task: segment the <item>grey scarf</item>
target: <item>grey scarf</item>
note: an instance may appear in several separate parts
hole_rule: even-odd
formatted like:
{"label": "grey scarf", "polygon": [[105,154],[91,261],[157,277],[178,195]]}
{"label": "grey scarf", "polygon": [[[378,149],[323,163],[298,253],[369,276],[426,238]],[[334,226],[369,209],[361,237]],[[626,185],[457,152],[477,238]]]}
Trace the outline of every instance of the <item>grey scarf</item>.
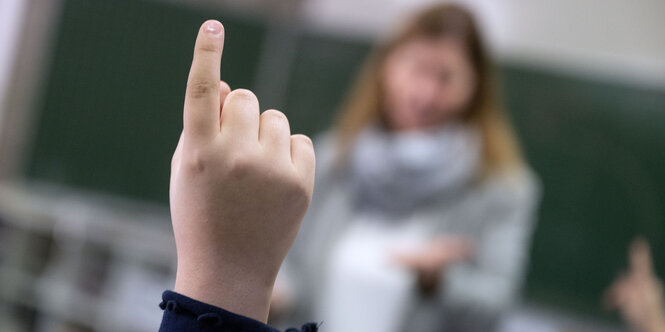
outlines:
{"label": "grey scarf", "polygon": [[394,133],[388,132],[377,125],[370,126],[359,134],[350,158],[350,172],[354,190],[356,207],[361,210],[378,213],[390,218],[398,218],[414,211],[423,205],[447,198],[456,193],[471,181],[478,169],[481,151],[480,133],[475,129],[460,123],[451,123],[436,128],[414,132]]}

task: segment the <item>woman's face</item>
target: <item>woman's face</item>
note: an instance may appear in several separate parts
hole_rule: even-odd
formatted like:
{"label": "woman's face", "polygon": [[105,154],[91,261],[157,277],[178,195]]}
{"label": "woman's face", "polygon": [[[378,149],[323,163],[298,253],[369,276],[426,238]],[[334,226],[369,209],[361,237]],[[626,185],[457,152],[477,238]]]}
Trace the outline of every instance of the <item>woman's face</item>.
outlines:
{"label": "woman's face", "polygon": [[459,41],[450,38],[428,39],[422,38],[409,41],[398,47],[386,57],[382,73],[382,86],[384,93],[384,104],[388,122],[392,129],[400,131],[416,130],[437,125],[457,116],[464,110],[473,94],[475,86],[475,76],[474,71],[463,46]]}

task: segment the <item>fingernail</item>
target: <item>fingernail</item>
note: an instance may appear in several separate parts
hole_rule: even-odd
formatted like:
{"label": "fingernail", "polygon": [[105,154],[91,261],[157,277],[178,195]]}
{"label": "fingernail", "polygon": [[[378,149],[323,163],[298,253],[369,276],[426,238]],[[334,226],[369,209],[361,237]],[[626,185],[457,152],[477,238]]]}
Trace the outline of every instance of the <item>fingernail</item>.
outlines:
{"label": "fingernail", "polygon": [[220,22],[216,21],[208,21],[205,26],[206,33],[207,32],[213,34],[219,34],[222,30],[222,25]]}

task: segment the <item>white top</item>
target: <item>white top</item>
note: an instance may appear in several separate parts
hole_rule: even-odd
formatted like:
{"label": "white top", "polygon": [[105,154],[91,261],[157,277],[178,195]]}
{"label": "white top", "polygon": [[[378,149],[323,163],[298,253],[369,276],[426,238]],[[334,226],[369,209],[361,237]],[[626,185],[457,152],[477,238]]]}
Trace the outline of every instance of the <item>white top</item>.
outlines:
{"label": "white top", "polygon": [[404,316],[413,300],[415,281],[415,275],[403,267],[398,266],[392,259],[391,255],[396,252],[414,250],[427,241],[429,236],[426,225],[412,220],[399,223],[391,223],[372,216],[362,215],[353,220],[343,232],[333,248],[326,269],[325,279],[321,280],[323,292],[317,304],[316,317],[323,319],[326,331],[333,332],[375,331],[398,332],[404,320]]}

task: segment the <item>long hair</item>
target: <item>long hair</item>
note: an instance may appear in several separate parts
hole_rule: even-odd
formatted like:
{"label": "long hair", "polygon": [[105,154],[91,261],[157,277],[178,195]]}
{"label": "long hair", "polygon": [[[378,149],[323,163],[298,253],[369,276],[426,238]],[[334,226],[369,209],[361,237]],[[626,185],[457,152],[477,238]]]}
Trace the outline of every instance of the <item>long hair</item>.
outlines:
{"label": "long hair", "polygon": [[493,67],[480,35],[478,27],[471,13],[462,7],[452,4],[437,4],[423,10],[410,19],[389,39],[375,47],[368,57],[347,98],[337,119],[334,130],[340,148],[338,162],[346,160],[355,140],[362,129],[371,123],[377,121],[386,124],[384,101],[384,94],[381,83],[381,71],[387,58],[394,50],[415,38],[452,38],[459,41],[464,48],[477,77],[474,92],[469,103],[463,113],[460,120],[476,126],[480,131],[482,138],[482,146],[480,175],[517,169],[523,162],[518,144],[497,95],[498,84],[495,80]]}

